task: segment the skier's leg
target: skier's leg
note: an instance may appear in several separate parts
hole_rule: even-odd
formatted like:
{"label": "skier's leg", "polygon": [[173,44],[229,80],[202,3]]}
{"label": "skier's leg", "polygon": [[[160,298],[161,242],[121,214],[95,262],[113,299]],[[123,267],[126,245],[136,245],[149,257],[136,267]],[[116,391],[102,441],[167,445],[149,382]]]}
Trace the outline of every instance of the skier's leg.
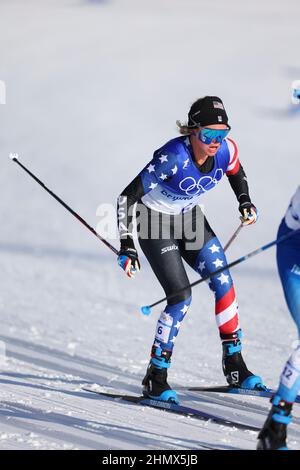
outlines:
{"label": "skier's leg", "polygon": [[[241,331],[239,325],[238,309],[233,282],[229,270],[225,270],[220,274],[212,277],[209,282],[209,287],[213,291],[215,298],[215,310],[216,320],[222,342],[223,350],[223,371],[229,384],[246,388],[264,387],[262,383],[262,379],[248,370],[242,356]],[[200,275],[204,277],[212,273],[218,269],[228,264],[226,258],[224,251],[218,239],[210,227],[207,221],[205,221],[205,227],[204,246],[198,251],[182,249],[182,256]]]}
{"label": "skier's leg", "polygon": [[[182,321],[187,313],[191,300],[191,289],[187,288],[168,301],[167,305],[160,315],[157,324],[154,342],[151,353],[151,358],[147,373],[143,381],[144,393],[154,399],[178,401],[175,390],[173,392],[167,382],[167,370],[169,367],[174,344]],[[139,239],[140,245],[156,276],[163,288],[166,295],[171,295],[189,284],[189,281],[185,270],[177,243],[174,239],[170,240],[166,239]]]}
{"label": "skier's leg", "polygon": [[[277,245],[277,264],[287,304],[290,312],[294,320],[298,330],[298,338],[300,338],[300,236],[296,236],[287,241]],[[300,345],[298,345],[287,362],[280,380],[280,385],[277,393],[281,398],[290,403],[294,402],[297,395],[300,389]],[[284,226],[280,228],[280,237],[282,232],[287,233]]]}
{"label": "skier's leg", "polygon": [[279,386],[271,401],[272,406],[268,416],[258,436],[259,442],[258,440],[257,450],[288,450],[286,442],[287,434],[287,425],[291,422],[292,418],[291,414],[293,405],[300,389],[300,345],[292,354],[286,363],[280,378]]}
{"label": "skier's leg", "polygon": [[276,393],[272,399],[272,407],[261,431],[258,436],[259,441],[257,447],[260,450],[287,450],[286,437],[287,439],[287,427],[292,419],[291,413],[293,404],[300,389],[300,345],[298,348],[294,350],[287,362],[281,375],[279,387]]}
{"label": "skier's leg", "polygon": [[[278,244],[277,247],[277,265],[286,301],[290,312],[298,329],[298,336],[300,339],[300,236],[298,234],[285,241]],[[284,235],[289,231],[284,222],[282,222],[278,232],[278,238]]]}
{"label": "skier's leg", "polygon": [[[275,395],[272,400],[272,407],[265,423],[261,431],[258,436],[259,440],[257,448],[263,450],[287,449],[286,444],[287,426],[291,420],[291,410],[300,389],[300,346],[299,344],[286,363],[280,378],[279,386]],[[295,236],[288,240],[277,245],[277,265],[286,301],[290,312],[298,328],[298,337],[300,337],[300,237]],[[283,221],[278,231],[278,238],[287,233],[288,229]]]}

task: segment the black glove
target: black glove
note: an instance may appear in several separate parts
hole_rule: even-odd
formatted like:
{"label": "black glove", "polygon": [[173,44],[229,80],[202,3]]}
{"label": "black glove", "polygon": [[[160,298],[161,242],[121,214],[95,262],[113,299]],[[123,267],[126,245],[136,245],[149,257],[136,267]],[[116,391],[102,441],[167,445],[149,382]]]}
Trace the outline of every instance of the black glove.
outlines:
{"label": "black glove", "polygon": [[258,218],[258,211],[257,209],[252,203],[249,196],[245,194],[244,194],[239,197],[239,210],[242,216],[241,218],[240,218],[243,223],[243,225],[250,225],[256,222]]}
{"label": "black glove", "polygon": [[132,240],[128,244],[126,240],[121,240],[121,248],[118,255],[118,263],[121,267],[126,273],[129,278],[133,277],[140,269],[140,264],[137,251],[135,248]]}

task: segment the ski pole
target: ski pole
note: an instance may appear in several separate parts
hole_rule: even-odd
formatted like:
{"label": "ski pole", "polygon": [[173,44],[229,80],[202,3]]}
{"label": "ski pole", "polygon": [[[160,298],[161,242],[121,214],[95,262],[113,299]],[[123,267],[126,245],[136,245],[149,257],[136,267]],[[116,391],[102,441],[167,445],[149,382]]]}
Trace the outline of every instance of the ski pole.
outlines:
{"label": "ski pole", "polygon": [[226,251],[235,239],[240,231],[243,227],[243,223],[241,221],[241,223],[237,229],[227,243],[224,247],[224,252]]}
{"label": "ski pole", "polygon": [[101,241],[117,255],[118,255],[118,250],[100,235],[96,231],[93,227],[92,227],[78,214],[61,199],[54,193],[48,188],[46,187],[44,183],[40,180],[20,162],[18,158],[18,154],[11,153],[9,156],[11,160],[18,164],[23,170],[27,173],[41,186],[55,199],[89,230],[91,232]]}
{"label": "ski pole", "polygon": [[295,230],[291,232],[285,235],[284,235],[277,239],[243,256],[221,268],[206,276],[180,289],[175,293],[169,295],[150,305],[141,307],[141,310],[144,315],[150,315],[151,311],[151,308],[159,304],[168,299],[172,298],[185,289],[193,287],[228,269],[236,265],[245,261],[250,258],[255,256],[263,251],[267,250],[273,246],[282,242],[295,235],[300,233],[300,229]]}

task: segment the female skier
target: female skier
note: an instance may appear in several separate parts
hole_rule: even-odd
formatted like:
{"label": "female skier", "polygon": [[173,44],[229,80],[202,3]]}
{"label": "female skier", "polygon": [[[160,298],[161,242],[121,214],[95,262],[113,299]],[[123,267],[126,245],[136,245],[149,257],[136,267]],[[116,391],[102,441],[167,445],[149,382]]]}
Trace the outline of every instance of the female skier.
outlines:
{"label": "female skier", "polygon": [[[291,201],[291,202],[278,230],[278,238],[295,230],[299,231],[283,242],[277,244],[277,265],[287,304],[290,312],[298,328],[298,336],[300,339],[300,231],[300,185]],[[286,450],[287,425],[290,423],[292,406],[300,389],[300,346],[298,342],[298,346],[294,351],[286,363],[280,379],[279,387],[275,395],[272,399],[272,407],[265,423],[261,431],[258,436],[259,440],[257,448],[260,450]]]}
{"label": "female skier", "polygon": [[[154,152],[153,158],[122,192],[118,199],[118,225],[121,245],[118,262],[130,278],[141,268],[134,244],[132,231],[133,207],[138,201],[136,216],[139,212],[137,232],[140,246],[165,292],[166,296],[171,296],[158,321],[148,369],[142,383],[144,395],[154,399],[178,402],[176,393],[167,382],[167,371],[169,367],[174,343],[181,324],[191,303],[191,288],[187,287],[189,282],[183,263],[183,259],[202,276],[206,276],[227,264],[225,254],[219,241],[202,212],[198,203],[202,194],[215,187],[225,173],[237,198],[244,225],[253,224],[257,218],[257,211],[250,198],[245,173],[240,163],[235,142],[227,137],[230,130],[228,119],[222,100],[215,96],[205,96],[194,103],[190,108],[187,125],[177,122],[182,135],[171,140]],[[262,379],[248,370],[241,354],[241,331],[239,327],[238,310],[233,282],[230,274],[228,270],[212,277],[209,285],[215,296],[215,313],[223,348],[223,372],[230,385],[247,388],[263,387]]]}

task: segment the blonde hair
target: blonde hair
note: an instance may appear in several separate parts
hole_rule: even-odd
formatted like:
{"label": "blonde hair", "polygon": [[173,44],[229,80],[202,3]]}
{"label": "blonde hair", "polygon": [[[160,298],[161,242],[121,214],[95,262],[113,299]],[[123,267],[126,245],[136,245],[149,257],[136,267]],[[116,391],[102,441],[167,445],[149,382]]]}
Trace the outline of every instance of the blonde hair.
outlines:
{"label": "blonde hair", "polygon": [[181,135],[186,135],[186,136],[191,134],[191,129],[189,128],[187,123],[181,123],[181,121],[177,120],[176,123],[178,130]]}

